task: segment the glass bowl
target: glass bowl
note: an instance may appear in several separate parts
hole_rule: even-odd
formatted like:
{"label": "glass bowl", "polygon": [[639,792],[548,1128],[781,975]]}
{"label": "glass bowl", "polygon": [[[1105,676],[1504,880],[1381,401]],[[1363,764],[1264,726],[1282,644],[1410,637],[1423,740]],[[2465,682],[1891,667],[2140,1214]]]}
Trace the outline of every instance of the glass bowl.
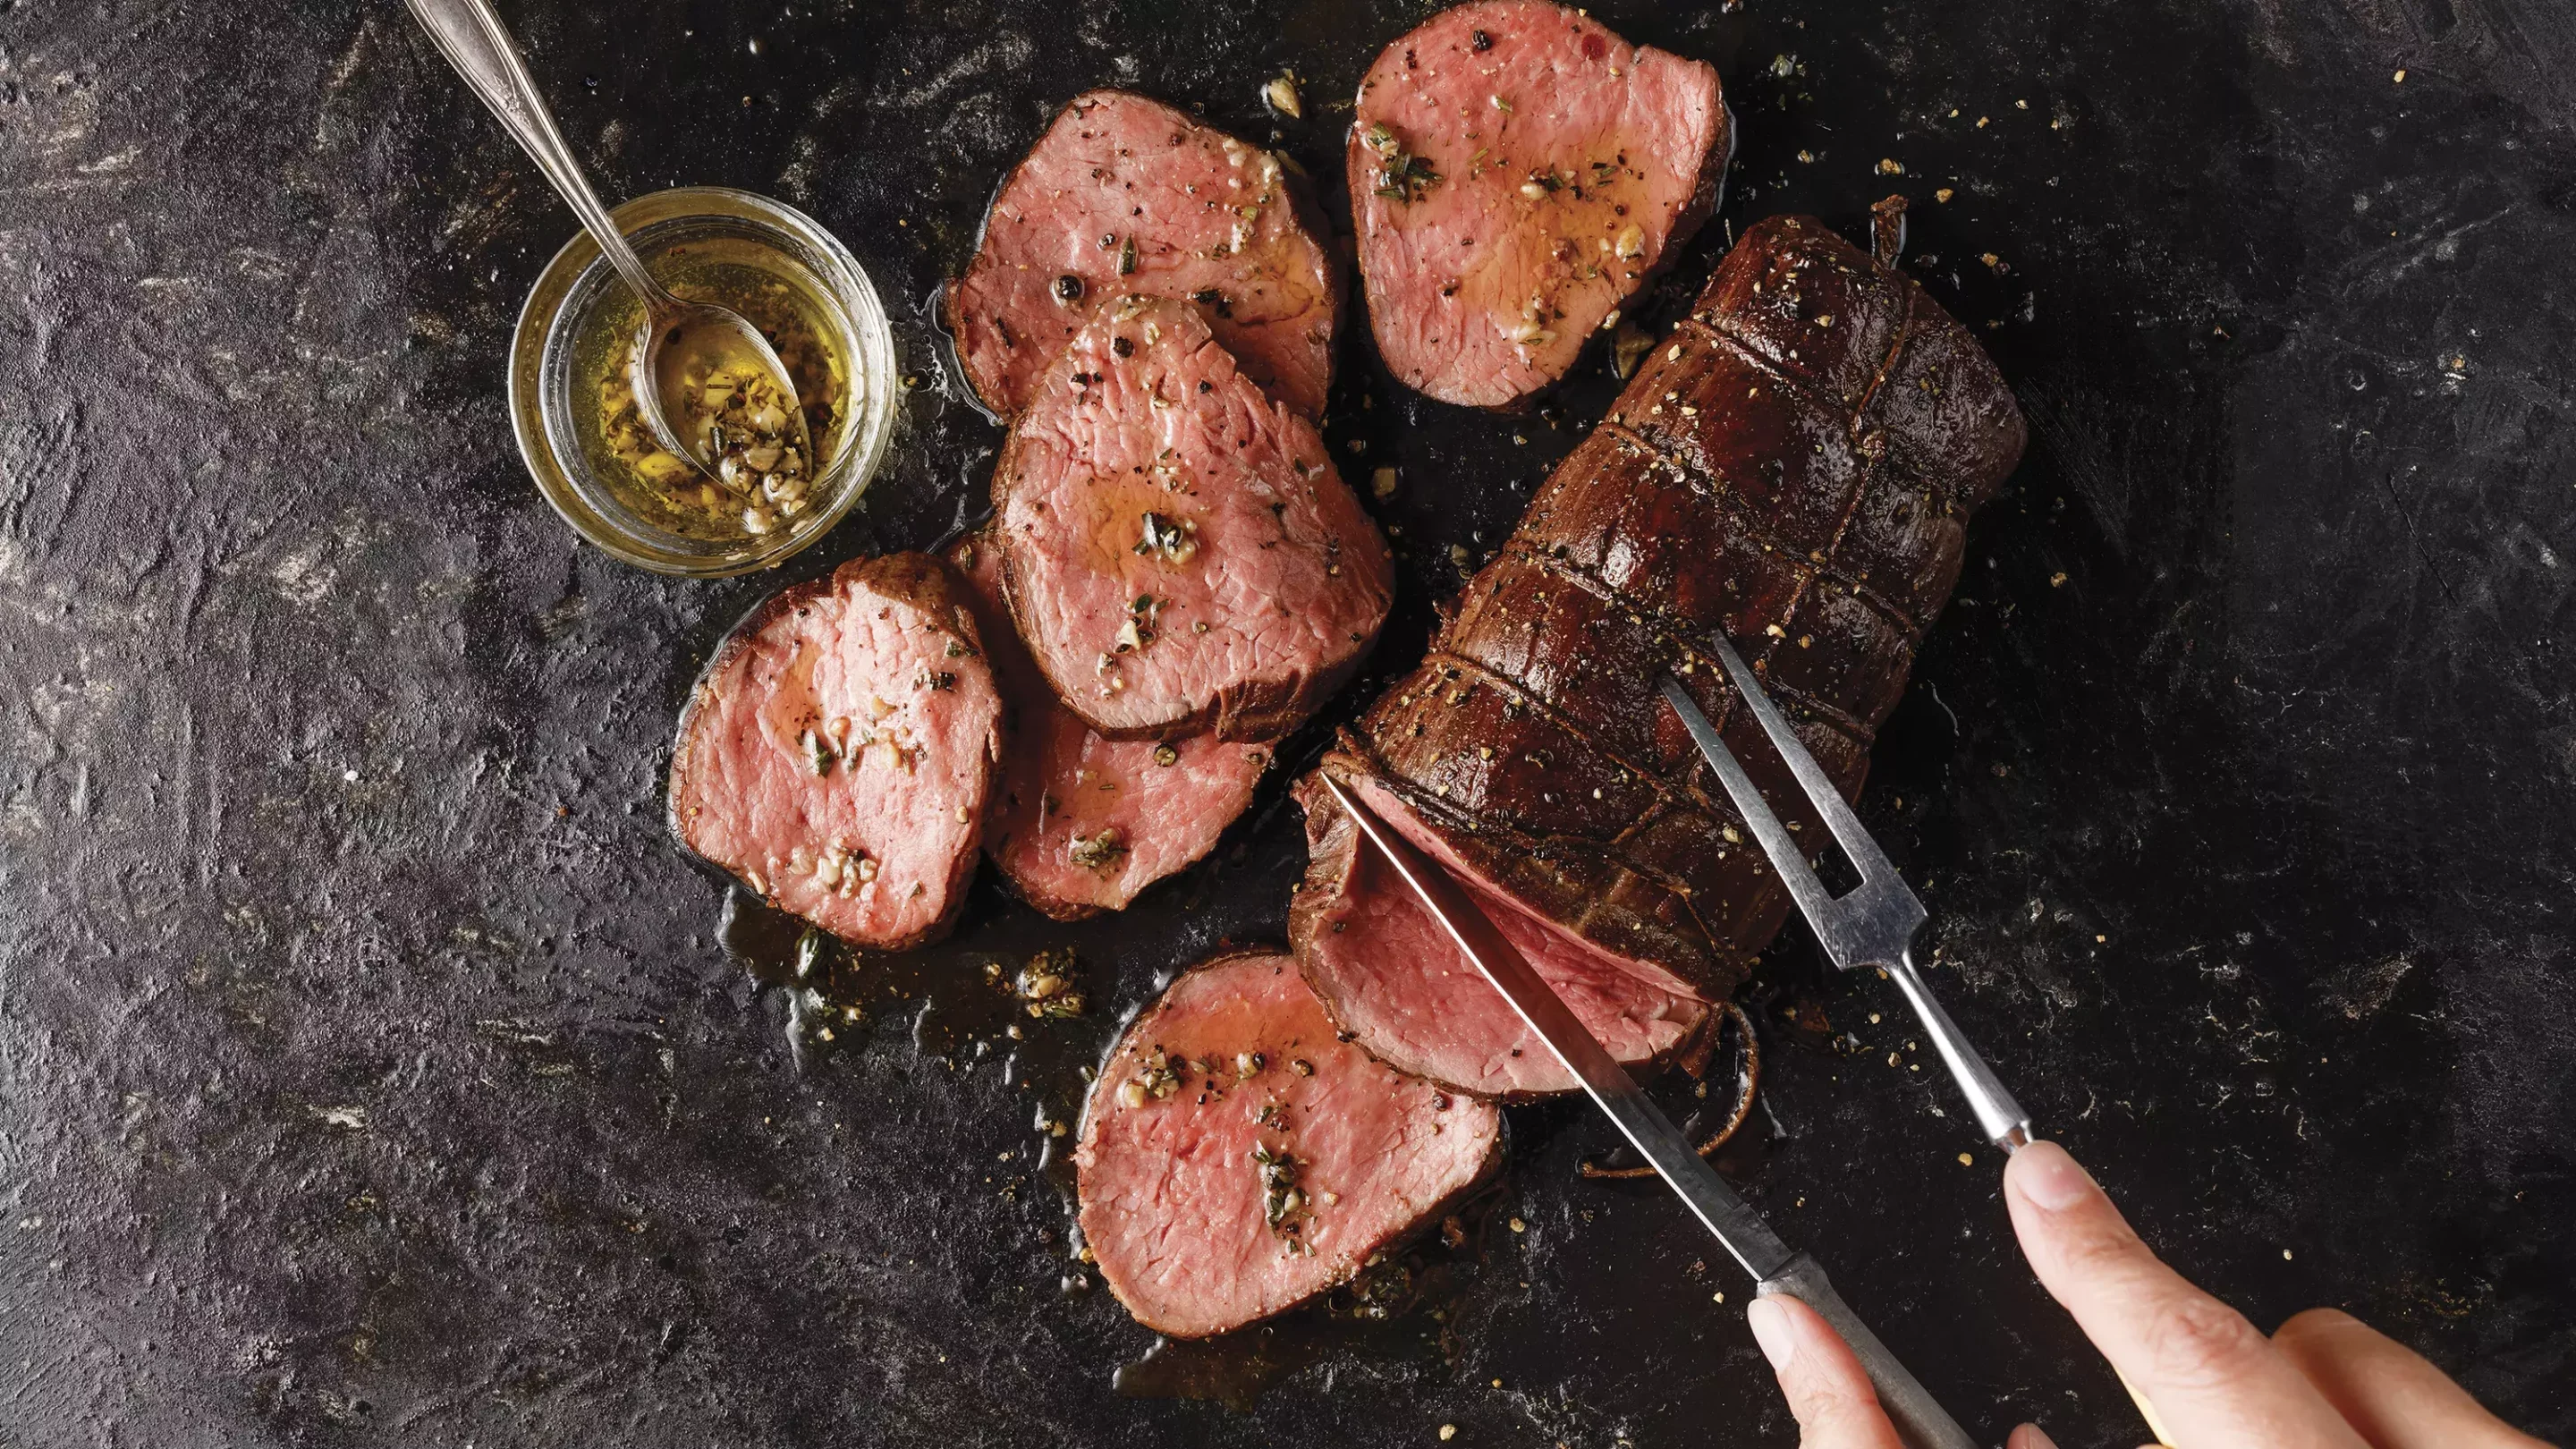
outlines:
{"label": "glass bowl", "polygon": [[640,312],[586,233],[578,233],[549,261],[522,308],[512,342],[508,386],[513,424],[521,454],[545,499],[586,539],[626,563],[665,574],[715,578],[774,566],[822,536],[854,506],[880,464],[893,425],[897,369],[891,332],[877,293],[857,261],[837,239],[806,215],[780,202],[730,188],[690,187],[638,196],[613,210],[622,230],[658,276],[676,281],[660,262],[714,252],[772,274],[800,296],[843,370],[846,398],[829,426],[816,428],[819,468],[805,511],[762,534],[678,528],[610,485],[616,467],[603,459],[598,399],[579,397],[582,378],[598,374],[606,347],[624,347],[610,318]]}

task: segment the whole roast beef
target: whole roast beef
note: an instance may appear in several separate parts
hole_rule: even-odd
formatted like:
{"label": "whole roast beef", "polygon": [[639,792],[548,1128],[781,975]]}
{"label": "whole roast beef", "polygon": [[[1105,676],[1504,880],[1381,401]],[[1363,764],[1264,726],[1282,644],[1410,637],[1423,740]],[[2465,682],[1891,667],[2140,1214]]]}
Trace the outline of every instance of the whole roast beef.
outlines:
{"label": "whole roast beef", "polygon": [[681,717],[669,788],[670,823],[686,847],[734,874],[767,900],[863,947],[898,950],[946,930],[970,882],[1002,743],[1002,704],[967,597],[938,560],[919,554],[898,554],[845,564],[827,580],[789,588],[767,601],[719,647]]}
{"label": "whole roast beef", "polygon": [[1205,734],[1170,743],[1105,740],[1057,700],[1015,636],[1002,598],[998,550],[980,533],[952,546],[947,560],[974,590],[983,643],[1008,709],[1013,745],[1001,768],[985,824],[983,848],[1022,897],[1056,919],[1071,920],[1125,907],[1143,888],[1202,859],[1248,803],[1272,756],[1267,745],[1232,743]]}
{"label": "whole roast beef", "polygon": [[1347,151],[1352,207],[1370,322],[1381,355],[1400,381],[1440,400],[1484,408],[1510,405],[1564,375],[1585,343],[1708,215],[1730,153],[1729,121],[1713,67],[1625,41],[1579,11],[1542,0],[1489,0],[1444,11],[1388,47],[1363,79]]}
{"label": "whole roast beef", "polygon": [[1106,304],[1043,373],[1043,386],[1013,427],[994,474],[995,536],[1009,610],[1036,663],[1065,704],[1105,738],[1175,740],[1198,732],[1254,742],[1278,737],[1304,719],[1360,663],[1392,601],[1392,564],[1378,530],[1333,467],[1313,425],[1244,376],[1196,307],[1164,299],[1128,297]]}
{"label": "whole roast beef", "polygon": [[1214,1335],[1274,1314],[1355,1276],[1379,1250],[1407,1236],[1482,1181],[1499,1157],[1500,1123],[1496,1107],[1399,1073],[1341,1039],[1286,954],[1257,952],[1218,958],[1183,975],[1125,1032],[1091,1090],[1077,1151],[1080,1228],[1107,1284],[1140,1323],[1176,1338]]}
{"label": "whole roast beef", "polygon": [[1132,294],[1193,301],[1246,373],[1304,416],[1319,417],[1324,405],[1339,303],[1339,277],[1304,194],[1275,157],[1158,102],[1116,90],[1097,90],[1071,101],[996,192],[973,263],[946,292],[944,313],[969,381],[988,407],[1008,418],[1029,405],[1046,366],[1105,300]]}
{"label": "whole roast beef", "polygon": [[[1556,470],[1496,558],[1476,575],[1421,666],[1382,697],[1323,763],[1483,894],[1504,899],[1640,983],[1718,1001],[1783,922],[1789,901],[1653,681],[1668,670],[1681,679],[1775,802],[1801,800],[1705,643],[1721,629],[1749,659],[1812,753],[1847,795],[1858,794],[1873,733],[1901,692],[1917,643],[1956,581],[1966,519],[2010,473],[2025,443],[2022,418],[2001,378],[1970,336],[1909,279],[1805,217],[1757,223],[1729,254],[1689,317],[1656,349],[1603,423]],[[1417,950],[1410,942],[1318,944],[1315,922],[1368,918],[1347,871],[1319,851],[1291,928],[1299,954],[1330,980],[1335,959]],[[1471,1054],[1439,1063],[1393,1041],[1387,1051],[1441,1079],[1466,1082],[1487,1064]],[[1417,1003],[1335,1010],[1375,1050],[1368,1021],[1421,1014]],[[1822,827],[1801,807],[1781,814],[1821,846]]]}

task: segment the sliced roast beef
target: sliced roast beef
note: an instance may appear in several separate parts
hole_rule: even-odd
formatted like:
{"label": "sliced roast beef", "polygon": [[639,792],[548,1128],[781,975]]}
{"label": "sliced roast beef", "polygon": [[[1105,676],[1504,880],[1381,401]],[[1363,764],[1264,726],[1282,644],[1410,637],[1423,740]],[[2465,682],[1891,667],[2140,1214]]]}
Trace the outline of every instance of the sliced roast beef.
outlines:
{"label": "sliced roast beef", "polygon": [[769,600],[724,642],[698,684],[680,722],[668,796],[672,825],[685,846],[736,875],[767,900],[863,947],[898,949],[926,940],[950,925],[971,876],[1001,748],[1002,702],[964,593],[937,559],[900,554],[845,564],[830,579],[787,589]]}
{"label": "sliced roast beef", "polygon": [[1363,80],[1347,152],[1352,206],[1370,322],[1382,358],[1401,381],[1440,400],[1482,407],[1504,407],[1557,380],[1572,366],[1583,344],[1708,215],[1729,155],[1729,121],[1714,68],[1652,48],[1635,47],[1576,10],[1541,0],[1489,0],[1444,11],[1387,48]]}
{"label": "sliced roast beef", "polygon": [[[1856,797],[1874,731],[1901,692],[1917,643],[1957,578],[1965,521],[2013,469],[2025,436],[2011,393],[1971,336],[1914,284],[1807,218],[1773,218],[1748,230],[1683,323],[1655,349],[1601,426],[1557,468],[1495,560],[1476,575],[1421,665],[1379,699],[1324,767],[1371,786],[1373,803],[1480,892],[1509,901],[1643,982],[1684,981],[1699,1000],[1722,1000],[1782,923],[1790,902],[1653,681],[1670,671],[1687,685],[1782,814],[1821,848],[1824,836],[1704,642],[1721,628],[1737,643],[1829,776]],[[1432,1008],[1410,1000],[1334,1009],[1375,1050],[1367,1020],[1423,1018]]]}
{"label": "sliced roast beef", "polygon": [[1009,712],[1013,747],[1002,767],[986,820],[983,848],[1023,897],[1056,919],[1070,920],[1125,907],[1143,888],[1202,859],[1248,803],[1271,757],[1268,745],[1225,742],[1205,735],[1169,743],[1106,740],[1062,706],[1026,654],[1007,617],[997,550],[979,533],[954,545],[947,559],[973,588],[984,646]]}
{"label": "sliced roast beef", "polygon": [[1081,1228],[1106,1282],[1140,1323],[1176,1338],[1215,1335],[1276,1313],[1353,1277],[1375,1253],[1435,1217],[1482,1180],[1499,1158],[1500,1122],[1494,1106],[1397,1072],[1340,1039],[1289,955],[1261,952],[1220,958],[1183,975],[1125,1033],[1093,1087],[1077,1151]]}
{"label": "sliced roast beef", "polygon": [[1331,464],[1315,427],[1244,377],[1198,311],[1186,303],[1138,297],[1115,300],[1079,332],[1045,374],[1045,385],[1014,426],[994,475],[995,524],[1006,594],[1021,637],[1060,698],[1092,728],[1113,739],[1175,739],[1204,731],[1232,741],[1274,739],[1307,716],[1363,658],[1391,602],[1392,568],[1383,538]]}
{"label": "sliced roast beef", "polygon": [[1338,274],[1302,190],[1273,156],[1151,99],[1110,89],[1086,93],[1069,104],[997,191],[974,261],[946,295],[945,314],[969,381],[989,408],[1013,417],[1035,397],[1045,368],[1104,300],[1129,294],[1194,301],[1246,373],[1305,416],[1320,417],[1324,404],[1339,302]]}
{"label": "sliced roast beef", "polygon": [[[1299,796],[1308,813],[1309,868],[1291,907],[1290,933],[1309,983],[1337,1024],[1384,1063],[1463,1091],[1491,1096],[1522,1096],[1571,1090],[1580,1084],[1444,936],[1440,926],[1361,838],[1335,799],[1310,782]],[[1629,1066],[1658,1062],[1686,1046],[1708,1024],[1708,1004],[1613,966],[1563,928],[1488,890],[1478,892],[1487,914],[1613,1056]],[[1392,821],[1407,819],[1379,786],[1357,781],[1371,808]]]}

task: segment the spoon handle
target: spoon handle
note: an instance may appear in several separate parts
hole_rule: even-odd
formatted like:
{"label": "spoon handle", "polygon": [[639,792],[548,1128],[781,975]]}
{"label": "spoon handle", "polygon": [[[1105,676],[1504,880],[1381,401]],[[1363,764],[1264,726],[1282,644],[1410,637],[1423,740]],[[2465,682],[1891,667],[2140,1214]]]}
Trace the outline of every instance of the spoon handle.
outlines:
{"label": "spoon handle", "polygon": [[650,275],[589,183],[558,130],[548,106],[519,59],[512,38],[485,0],[407,0],[409,8],[470,87],[523,147],[565,199],[616,270],[654,312],[674,302],[668,292]]}

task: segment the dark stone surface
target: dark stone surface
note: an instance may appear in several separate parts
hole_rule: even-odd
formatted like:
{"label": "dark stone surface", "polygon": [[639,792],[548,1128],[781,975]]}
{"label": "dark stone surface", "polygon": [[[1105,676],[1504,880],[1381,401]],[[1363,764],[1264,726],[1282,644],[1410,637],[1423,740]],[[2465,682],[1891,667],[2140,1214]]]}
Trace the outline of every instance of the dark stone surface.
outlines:
{"label": "dark stone surface", "polygon": [[[1033,1108],[1108,1022],[1070,1028],[1048,1066],[916,1050],[894,997],[854,1049],[790,1053],[785,1004],[718,951],[719,889],[664,838],[657,797],[675,700],[727,622],[782,579],[664,582],[581,547],[536,497],[508,442],[500,361],[510,318],[570,218],[390,3],[241,6],[0,0],[0,1314],[0,1440],[12,1444],[1383,1444],[1678,1445],[1791,1438],[1740,1319],[1741,1285],[1655,1189],[1575,1181],[1604,1131],[1571,1108],[1517,1110],[1507,1214],[1446,1308],[1453,1359],[1339,1343],[1245,1413],[1110,1392],[1148,1338],[1100,1291],[1063,1295],[1063,1209],[1030,1165]],[[2266,1325],[2315,1301],[2350,1305],[2543,1434],[2575,1435],[2576,1029],[2576,287],[2576,11],[2522,0],[2009,0],[1968,8],[1753,0],[1746,8],[1606,6],[1621,30],[1717,62],[1743,126],[1728,222],[1797,207],[1851,230],[1891,184],[1915,196],[1915,265],[1990,341],[2033,420],[2032,457],[1973,534],[1969,574],[1883,744],[1865,809],[1931,902],[1953,1010],[2164,1251]],[[574,138],[611,194],[708,181],[783,195],[847,237],[892,298],[917,299],[960,262],[988,187],[1064,96],[1122,81],[1264,135],[1256,88],[1285,63],[1306,77],[1309,112],[1281,140],[1331,185],[1350,86],[1419,6],[1298,5],[566,5],[508,7]],[[1739,1180],[1972,1426],[2036,1413],[2069,1445],[2137,1437],[2117,1387],[2021,1269],[1979,1151],[1876,982],[1826,981],[1793,941],[1768,974],[1769,1143],[1730,1160]],[[1355,344],[1332,432],[1402,467],[1403,657],[1439,596],[1612,390],[1595,359],[1550,416],[1471,417],[1398,395]],[[1271,806],[1223,859],[1120,919],[1059,931],[989,898],[953,946],[904,968],[944,1000],[986,955],[1070,941],[1120,1010],[1217,939],[1277,932],[1297,851],[1293,812]],[[868,507],[787,574],[937,536],[980,495],[994,434],[938,382],[918,323],[901,340],[922,386]],[[1805,1000],[1861,1049],[1803,1046],[1776,1006]],[[1674,283],[1695,287],[1724,237],[1714,227]]]}

